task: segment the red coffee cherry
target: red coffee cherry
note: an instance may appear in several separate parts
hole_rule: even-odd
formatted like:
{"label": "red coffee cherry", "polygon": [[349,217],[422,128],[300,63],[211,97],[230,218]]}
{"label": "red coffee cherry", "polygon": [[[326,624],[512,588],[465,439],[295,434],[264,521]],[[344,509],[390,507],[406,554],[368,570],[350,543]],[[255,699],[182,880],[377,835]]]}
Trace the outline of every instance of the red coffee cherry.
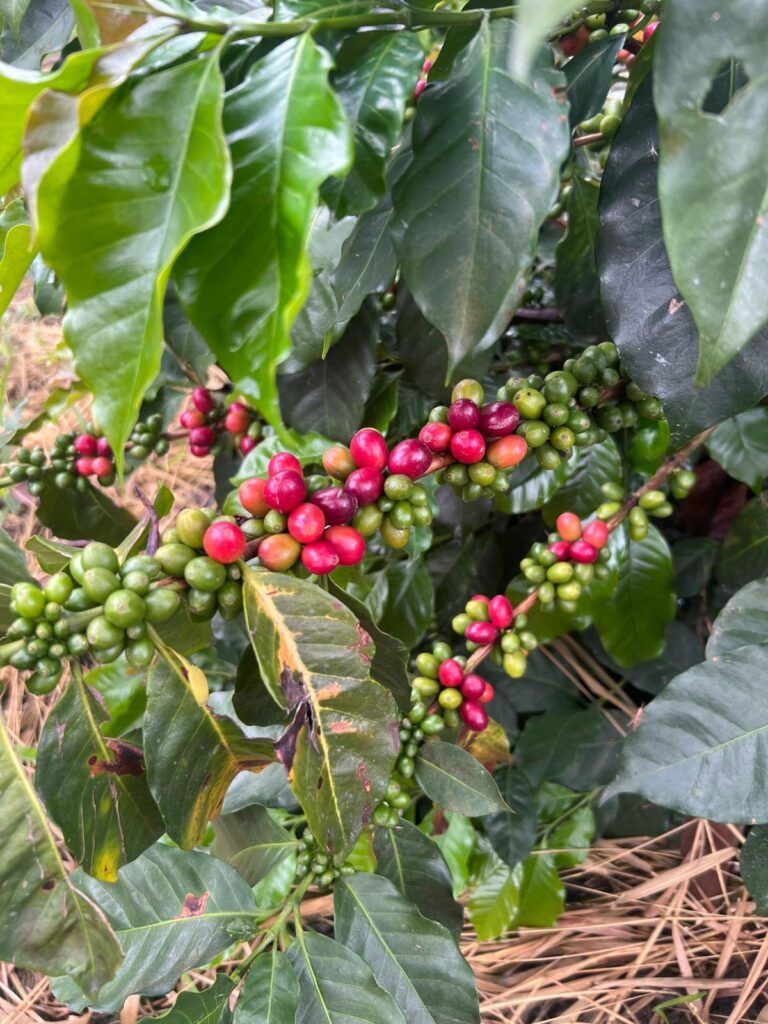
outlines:
{"label": "red coffee cherry", "polygon": [[425,444],[432,453],[442,453],[449,449],[452,431],[448,424],[440,422],[429,422],[422,427],[418,436],[419,440]]}
{"label": "red coffee cherry", "polygon": [[582,539],[571,544],[571,556],[574,561],[584,564],[591,564],[597,561],[598,555],[598,551],[593,545]]}
{"label": "red coffee cherry", "polygon": [[372,428],[362,428],[352,437],[349,448],[352,456],[358,467],[369,467],[379,470],[383,470],[387,464],[388,450],[386,441],[380,432]]}
{"label": "red coffee cherry", "polygon": [[556,524],[557,531],[564,540],[571,542],[578,540],[582,534],[582,528],[580,519],[575,513],[567,512],[563,512],[557,517]]}
{"label": "red coffee cherry", "polygon": [[455,401],[449,406],[448,413],[448,423],[453,431],[459,431],[477,428],[480,423],[480,410],[476,403],[470,399],[466,398],[460,398]]}
{"label": "red coffee cherry", "polygon": [[257,446],[258,442],[255,438],[245,435],[239,440],[239,447],[242,454],[246,455]]}
{"label": "red coffee cherry", "polygon": [[303,468],[301,463],[295,456],[288,452],[283,451],[277,453],[271,457],[268,463],[268,476],[271,477],[281,472],[293,472],[303,477]]}
{"label": "red coffee cherry", "polygon": [[101,455],[93,459],[92,464],[92,473],[98,477],[107,477],[113,472],[113,465],[110,459],[105,456]]}
{"label": "red coffee cherry", "polygon": [[651,37],[657,29],[659,25],[659,21],[657,20],[649,23],[643,31],[643,43],[646,43]]}
{"label": "red coffee cherry", "polygon": [[332,572],[338,565],[340,560],[338,553],[332,544],[324,540],[319,540],[305,546],[301,553],[301,562],[309,572],[319,575],[326,575]]}
{"label": "red coffee cherry", "polygon": [[191,429],[205,425],[205,415],[197,409],[193,410],[187,410],[182,413],[180,417],[181,426],[187,429]]}
{"label": "red coffee cherry", "polygon": [[209,426],[200,426],[192,429],[189,433],[189,438],[190,444],[199,447],[203,447],[210,448],[213,444],[215,440],[215,431]]}
{"label": "red coffee cherry", "polygon": [[562,540],[553,543],[549,546],[549,550],[554,554],[559,561],[569,561],[571,557],[571,545],[566,541]]}
{"label": "red coffee cherry", "polygon": [[97,453],[97,440],[93,435],[87,434],[81,434],[76,437],[74,444],[75,450],[78,455],[89,456],[95,456]]}
{"label": "red coffee cherry", "polygon": [[113,457],[113,452],[106,437],[103,436],[96,438],[97,454],[109,458]]}
{"label": "red coffee cherry", "polygon": [[193,456],[198,457],[207,457],[210,453],[210,449],[208,446],[204,446],[192,444],[190,444],[190,451]]}
{"label": "red coffee cherry", "polygon": [[493,686],[488,682],[486,682],[484,692],[478,699],[479,703],[486,704],[493,700],[495,694]]}
{"label": "red coffee cherry", "polygon": [[339,556],[339,564],[344,566],[356,564],[361,561],[364,556],[366,547],[364,538],[354,527],[340,525],[342,526],[330,526],[325,532],[324,539],[333,546]]}
{"label": "red coffee cherry", "polygon": [[501,469],[511,468],[518,465],[525,457],[528,451],[528,445],[524,438],[518,435],[513,434],[494,441],[488,445],[485,458],[490,463],[496,468]]}
{"label": "red coffee cherry", "polygon": [[350,451],[347,447],[340,445],[326,449],[322,458],[323,467],[329,475],[339,480],[344,480],[358,467]]}
{"label": "red coffee cherry", "polygon": [[265,489],[267,481],[261,478],[255,477],[247,480],[240,486],[238,494],[241,505],[253,516],[261,518],[268,512],[270,507],[265,497]]}
{"label": "red coffee cherry", "polygon": [[208,413],[213,409],[214,405],[213,399],[207,388],[203,387],[196,387],[192,393],[192,401],[196,408],[202,413]]}
{"label": "red coffee cherry", "polygon": [[464,671],[459,662],[451,658],[442,662],[438,671],[438,677],[443,686],[450,687],[459,687],[464,679]]}
{"label": "red coffee cherry", "polygon": [[520,422],[520,415],[517,409],[511,402],[497,402],[481,406],[479,420],[479,428],[486,438],[501,438],[512,434]]}
{"label": "red coffee cherry", "polygon": [[514,611],[511,602],[503,595],[496,595],[489,603],[489,614],[491,623],[500,629],[507,629],[511,624],[514,617]]}
{"label": "red coffee cherry", "polygon": [[432,460],[431,452],[425,443],[416,439],[407,439],[398,443],[390,453],[388,461],[389,472],[393,475],[402,474],[414,479],[418,478],[426,473]]}
{"label": "red coffee cherry", "polygon": [[207,529],[203,537],[203,548],[208,556],[218,562],[226,564],[234,562],[242,556],[246,543],[246,538],[244,533],[236,524],[224,521],[212,523]]}
{"label": "red coffee cherry", "polygon": [[302,476],[291,470],[276,473],[267,480],[263,495],[270,507],[286,515],[304,500],[306,495],[306,484]]}
{"label": "red coffee cherry", "polygon": [[450,444],[450,451],[458,461],[467,464],[473,464],[482,460],[485,454],[486,448],[485,440],[478,430],[461,430],[452,436]]}
{"label": "red coffee cherry", "polygon": [[370,504],[378,500],[383,491],[384,479],[381,471],[372,467],[361,467],[350,474],[345,481],[344,490],[358,502],[361,506]]}
{"label": "red coffee cherry", "polygon": [[282,572],[291,568],[298,560],[301,553],[301,545],[288,534],[284,534],[275,534],[266,536],[261,542],[258,549],[258,555],[260,563],[272,571]]}
{"label": "red coffee cherry", "polygon": [[488,726],[488,715],[482,706],[478,703],[472,700],[466,700],[459,706],[459,713],[466,726],[471,730],[477,732],[481,732]]}
{"label": "red coffee cherry", "polygon": [[251,417],[248,408],[243,404],[239,402],[232,402],[228,408],[225,418],[225,426],[228,431],[234,434],[243,433],[249,426]]}
{"label": "red coffee cherry", "polygon": [[582,534],[582,539],[594,547],[599,550],[603,548],[607,542],[609,535],[609,531],[606,523],[600,520],[593,520],[585,525]]}
{"label": "red coffee cherry", "polygon": [[477,700],[482,696],[485,691],[486,682],[479,675],[471,674],[465,677],[460,687],[461,692],[466,698]]}
{"label": "red coffee cherry", "polygon": [[350,494],[345,492],[341,487],[328,487],[316,491],[309,497],[309,501],[321,509],[328,524],[334,526],[346,524],[352,519],[358,507],[357,499]]}
{"label": "red coffee cherry", "polygon": [[472,642],[483,645],[494,643],[498,637],[498,628],[490,622],[474,621],[467,626],[465,633],[465,637]]}
{"label": "red coffee cherry", "polygon": [[93,466],[93,459],[88,456],[81,456],[74,464],[78,474],[85,477],[93,475],[94,471]]}
{"label": "red coffee cherry", "polygon": [[318,540],[322,537],[326,525],[325,516],[317,505],[306,502],[297,506],[290,512],[287,522],[288,532],[298,541],[303,544],[308,544]]}

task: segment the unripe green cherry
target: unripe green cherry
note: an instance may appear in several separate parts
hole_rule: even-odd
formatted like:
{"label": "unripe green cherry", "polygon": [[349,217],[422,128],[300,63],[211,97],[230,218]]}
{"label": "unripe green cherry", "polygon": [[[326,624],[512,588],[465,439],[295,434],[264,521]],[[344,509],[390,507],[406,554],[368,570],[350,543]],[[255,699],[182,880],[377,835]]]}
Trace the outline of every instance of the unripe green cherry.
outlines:
{"label": "unripe green cherry", "polygon": [[523,418],[530,420],[537,420],[541,415],[548,402],[541,392],[531,387],[522,387],[514,394],[513,403],[520,413]]}
{"label": "unripe green cherry", "polygon": [[577,563],[574,567],[574,579],[583,584],[588,584],[592,579],[594,575],[594,565],[586,563]]}
{"label": "unripe green cherry", "polygon": [[458,708],[463,702],[463,697],[460,691],[454,687],[447,687],[440,692],[438,699],[439,705],[444,708]]}
{"label": "unripe green cherry", "polygon": [[566,562],[557,562],[548,568],[546,574],[548,580],[556,584],[560,584],[568,582],[573,577],[573,564]]}
{"label": "unripe green cherry", "polygon": [[520,644],[522,648],[527,651],[533,651],[538,645],[538,640],[535,634],[528,630],[524,630],[519,633]]}
{"label": "unripe green cherry", "polygon": [[603,521],[605,521],[609,519],[620,510],[621,506],[620,501],[608,501],[599,505],[595,513],[597,518]]}
{"label": "unripe green cherry", "polygon": [[649,511],[655,510],[666,503],[667,499],[665,493],[660,490],[654,490],[644,493],[640,498],[638,503],[640,508]]}
{"label": "unripe green cherry", "polygon": [[546,406],[542,415],[542,419],[548,426],[553,427],[559,426],[566,423],[569,418],[570,412],[568,406],[564,403],[551,403]]}
{"label": "unripe green cherry", "polygon": [[429,698],[438,692],[440,688],[438,683],[435,678],[424,676],[416,676],[412,682],[412,688],[422,697]]}
{"label": "unripe green cherry", "polygon": [[46,603],[45,595],[35,584],[27,582],[20,582],[13,585],[11,592],[11,601],[16,614],[34,620],[43,614]]}
{"label": "unripe green cherry", "polygon": [[401,529],[396,527],[388,517],[385,517],[381,525],[380,530],[382,538],[387,545],[396,549],[404,548],[408,541],[410,534],[410,528],[405,528]]}
{"label": "unripe green cherry", "polygon": [[199,590],[209,592],[216,592],[226,581],[227,577],[224,565],[207,556],[199,556],[189,560],[184,569],[184,578],[190,587]]}
{"label": "unripe green cherry", "polygon": [[666,518],[674,514],[674,506],[668,501],[665,502],[653,509],[650,514],[658,518]]}
{"label": "unripe green cherry", "polygon": [[158,578],[162,575],[162,570],[160,565],[154,557],[147,555],[136,555],[127,559],[121,567],[120,573],[123,578],[128,574],[132,572],[141,572],[146,574],[150,580],[154,580]]}
{"label": "unripe green cherry", "polygon": [[451,398],[452,403],[462,399],[469,399],[479,406],[484,405],[484,389],[481,383],[474,379],[468,378],[462,380],[455,385],[452,391]]}
{"label": "unripe green cherry", "polygon": [[287,526],[287,517],[278,511],[271,508],[266,514],[263,521],[266,532],[270,534],[276,534],[285,533]]}
{"label": "unripe green cherry", "polygon": [[201,509],[191,508],[184,508],[176,518],[175,526],[180,542],[192,548],[198,549],[202,547],[203,536],[210,524],[208,517]]}
{"label": "unripe green cherry", "polygon": [[555,599],[555,585],[549,581],[544,581],[537,589],[537,594],[540,602],[544,605],[551,604]]}
{"label": "unripe green cherry", "polygon": [[560,426],[553,430],[550,435],[550,444],[558,451],[566,451],[572,448],[574,443],[575,437],[574,433],[568,426]]}
{"label": "unripe green cherry", "polygon": [[429,422],[442,422],[447,423],[448,419],[448,407],[444,405],[434,406],[430,412],[428,418]]}
{"label": "unripe green cherry", "polygon": [[54,601],[48,601],[45,606],[44,611],[44,616],[47,621],[54,623],[60,619],[62,612],[62,608],[60,604]]}
{"label": "unripe green cherry", "polygon": [[581,597],[582,591],[582,585],[574,580],[569,582],[561,584],[556,587],[556,593],[558,598],[565,601],[576,601]]}
{"label": "unripe green cherry", "polygon": [[506,654],[516,652],[520,647],[520,639],[516,631],[507,631],[502,634],[500,644],[502,652]]}
{"label": "unripe green cherry", "polygon": [[409,502],[405,501],[398,501],[392,510],[389,514],[389,519],[393,526],[399,530],[403,530],[411,526],[413,522],[413,511]]}
{"label": "unripe green cherry", "polygon": [[126,629],[126,637],[131,640],[145,639],[148,635],[148,630],[146,620],[140,622],[131,626]]}
{"label": "unripe green cherry", "polygon": [[467,602],[465,606],[465,612],[472,620],[479,621],[489,621],[489,612],[488,603],[480,600],[473,599]]}
{"label": "unripe green cherry", "polygon": [[433,516],[431,509],[427,506],[412,506],[412,525],[418,527],[424,527],[431,524]]}
{"label": "unripe green cherry", "polygon": [[427,705],[421,701],[415,701],[412,705],[407,717],[410,723],[416,724],[421,722],[427,714]]}
{"label": "unripe green cherry", "polygon": [[166,587],[160,587],[147,593],[144,598],[144,608],[146,620],[151,623],[159,623],[168,620],[179,608],[181,600],[178,593]]}
{"label": "unripe green cherry", "polygon": [[465,613],[460,613],[454,617],[451,624],[453,631],[459,635],[463,636],[466,632],[466,630],[470,623],[471,617]]}
{"label": "unripe green cherry", "polygon": [[74,585],[71,578],[65,572],[58,572],[50,577],[46,582],[44,588],[44,593],[47,601],[56,603],[63,605],[71,595]]}
{"label": "unripe green cherry", "polygon": [[540,447],[548,441],[550,434],[550,429],[542,420],[528,420],[519,426],[518,431],[524,438],[529,447],[534,448]]}
{"label": "unripe green cherry", "polygon": [[111,571],[102,567],[94,567],[86,570],[83,580],[83,589],[89,599],[97,604],[103,603],[109,595],[120,588],[120,579]]}
{"label": "unripe green cherry", "polygon": [[394,501],[400,501],[409,497],[413,489],[413,483],[410,477],[400,474],[394,474],[386,479],[384,485],[384,492],[388,498]]}
{"label": "unripe green cherry", "polygon": [[523,570],[524,577],[533,583],[540,583],[544,581],[546,577],[546,570],[544,566],[536,564],[531,566],[526,566]]}
{"label": "unripe green cherry", "polygon": [[90,646],[95,650],[105,650],[118,645],[122,646],[124,639],[124,630],[111,622],[105,615],[100,615],[90,621],[87,627],[86,634]]}
{"label": "unripe green cherry", "polygon": [[[545,470],[552,471],[560,467],[561,461],[561,456],[556,449],[549,444],[546,444],[537,449],[536,456],[538,464]],[[567,430],[567,428],[557,428],[563,430]]]}
{"label": "unripe green cherry", "polygon": [[160,546],[155,553],[155,558],[160,566],[163,573],[174,578],[181,578],[184,574],[185,567],[195,556],[195,550],[177,541],[171,541]]}
{"label": "unripe green cherry", "polygon": [[396,769],[402,777],[407,779],[412,777],[415,771],[415,763],[413,758],[401,754],[396,764]]}
{"label": "unripe green cherry", "polygon": [[[438,714],[430,714],[421,722],[420,726],[425,735],[434,735],[442,731],[446,725],[443,720]],[[398,764],[398,770],[402,771]]]}
{"label": "unripe green cherry", "polygon": [[231,621],[239,615],[243,607],[243,589],[241,584],[236,581],[227,581],[217,592],[217,599],[221,615],[227,621]]}
{"label": "unripe green cherry", "polygon": [[114,549],[103,543],[94,541],[89,543],[82,551],[82,565],[85,570],[96,568],[104,568],[116,574],[119,566],[117,554]]}
{"label": "unripe green cherry", "polygon": [[190,613],[193,618],[199,621],[206,621],[212,618],[217,609],[217,599],[215,591],[203,590],[192,587],[189,591],[187,599]]}
{"label": "unripe green cherry", "polygon": [[149,577],[146,573],[139,571],[128,572],[122,575],[122,583],[124,588],[142,596],[148,592],[150,587],[150,581]]}
{"label": "unripe green cherry", "polygon": [[432,678],[437,678],[440,663],[436,657],[428,652],[423,652],[418,654],[415,660],[416,667],[420,674]]}
{"label": "unripe green cherry", "polygon": [[623,500],[625,493],[625,489],[619,482],[607,482],[601,485],[601,491],[606,498],[615,501],[619,501]]}
{"label": "unripe green cherry", "polygon": [[427,491],[421,484],[414,484],[409,495],[409,500],[412,506],[419,507],[427,506],[429,501]]}
{"label": "unripe green cherry", "polygon": [[60,665],[58,673],[46,674],[39,671],[35,673],[26,680],[26,685],[29,692],[36,696],[43,696],[52,692],[58,684],[61,673]]}
{"label": "unripe green cherry", "polygon": [[512,678],[519,678],[523,676],[527,668],[527,656],[520,651],[505,654],[502,663],[505,673]]}
{"label": "unripe green cherry", "polygon": [[365,537],[369,537],[376,533],[383,521],[383,513],[373,504],[360,508],[353,518],[352,525]]}
{"label": "unripe green cherry", "polygon": [[114,662],[123,652],[123,643],[108,648],[104,648],[91,651],[92,655],[97,662],[104,664],[108,664]]}
{"label": "unripe green cherry", "polygon": [[148,666],[151,662],[154,656],[155,651],[152,642],[146,638],[130,642],[126,647],[126,659],[132,667],[141,668]]}
{"label": "unripe green cherry", "polygon": [[145,604],[141,597],[133,591],[128,589],[118,589],[109,594],[104,604],[104,615],[114,625],[123,629],[135,625],[145,618]]}
{"label": "unripe green cherry", "polygon": [[82,657],[89,652],[89,644],[86,636],[81,633],[74,633],[67,640],[67,648],[70,655],[74,657]]}

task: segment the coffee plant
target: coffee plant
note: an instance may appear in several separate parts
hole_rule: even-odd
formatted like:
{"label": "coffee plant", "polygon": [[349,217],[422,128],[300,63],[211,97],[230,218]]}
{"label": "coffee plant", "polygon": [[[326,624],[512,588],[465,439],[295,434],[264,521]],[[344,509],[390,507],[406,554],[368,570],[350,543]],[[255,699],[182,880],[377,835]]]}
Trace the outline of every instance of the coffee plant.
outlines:
{"label": "coffee plant", "polygon": [[[21,402],[4,418],[1,483],[6,507],[32,500],[42,529],[20,550],[0,532],[0,661],[48,711],[37,749],[22,747],[0,721],[0,958],[52,976],[55,996],[76,1011],[116,1014],[130,995],[165,996],[191,968],[229,963],[209,989],[184,991],[169,1017],[198,1022],[460,1024],[480,1021],[475,981],[457,943],[465,912],[480,940],[555,922],[565,900],[559,872],[584,860],[594,837],[653,831],[688,814],[751,826],[742,869],[759,907],[768,906],[765,653],[768,634],[768,333],[765,123],[768,1],[726,5],[704,0],[482,3],[152,0],[0,3],[0,311],[30,273],[39,312],[59,315],[78,378],[29,419]],[[213,461],[208,502],[176,509],[171,491],[136,492],[132,471],[181,447]],[[301,918],[307,893],[333,893],[333,932],[318,931]],[[576,633],[599,682],[588,693],[560,655]],[[34,435],[68,411],[79,427],[42,446]],[[137,521],[124,500],[137,494],[145,513]]]}

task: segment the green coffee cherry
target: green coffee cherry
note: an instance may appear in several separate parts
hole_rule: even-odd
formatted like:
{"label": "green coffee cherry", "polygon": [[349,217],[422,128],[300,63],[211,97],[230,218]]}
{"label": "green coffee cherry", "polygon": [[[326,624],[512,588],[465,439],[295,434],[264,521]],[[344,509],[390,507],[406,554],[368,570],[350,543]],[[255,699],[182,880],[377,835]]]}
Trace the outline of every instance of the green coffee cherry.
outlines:
{"label": "green coffee cherry", "polygon": [[227,577],[224,565],[206,556],[199,556],[190,560],[184,567],[184,578],[190,587],[197,590],[209,592],[216,592],[226,581]]}
{"label": "green coffee cherry", "polygon": [[96,568],[103,568],[115,574],[119,567],[117,555],[114,549],[103,543],[94,541],[89,543],[83,550],[81,554],[82,565],[85,570]]}
{"label": "green coffee cherry", "polygon": [[174,540],[161,545],[155,553],[155,558],[164,574],[176,578],[182,577],[186,566],[195,556],[195,550]]}
{"label": "green coffee cherry", "polygon": [[166,587],[160,587],[149,592],[143,599],[146,620],[151,623],[160,623],[170,619],[180,606],[181,600],[177,592]]}
{"label": "green coffee cherry", "polygon": [[128,589],[118,589],[109,594],[104,604],[104,615],[114,625],[124,629],[137,624],[145,618],[145,604],[141,597],[133,591]]}
{"label": "green coffee cherry", "polygon": [[192,548],[201,548],[203,537],[210,524],[209,519],[202,510],[194,508],[186,508],[181,511],[176,519],[175,526],[180,542]]}
{"label": "green coffee cherry", "polygon": [[71,595],[74,585],[71,578],[65,572],[60,572],[51,576],[45,584],[44,589],[44,593],[47,600],[53,602],[63,605]]}
{"label": "green coffee cherry", "polygon": [[86,570],[83,579],[83,589],[88,598],[96,604],[102,604],[109,595],[120,588],[120,581],[115,573],[103,567],[94,567]]}
{"label": "green coffee cherry", "polygon": [[95,650],[106,650],[118,645],[122,648],[124,637],[124,630],[111,622],[105,615],[99,615],[88,624],[86,634],[90,646]]}
{"label": "green coffee cherry", "polygon": [[11,592],[11,599],[13,607],[16,613],[26,618],[33,619],[37,618],[43,614],[46,603],[45,595],[34,583],[20,582],[13,585]]}

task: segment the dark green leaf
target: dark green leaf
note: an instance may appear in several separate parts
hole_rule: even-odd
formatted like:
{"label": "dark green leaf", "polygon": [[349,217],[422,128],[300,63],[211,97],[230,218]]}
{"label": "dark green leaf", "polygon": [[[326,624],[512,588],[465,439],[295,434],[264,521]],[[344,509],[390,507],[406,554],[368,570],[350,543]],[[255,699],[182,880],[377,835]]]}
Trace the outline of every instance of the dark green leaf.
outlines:
{"label": "dark green leaf", "polygon": [[75,23],[71,5],[65,0],[32,0],[32,2],[12,3],[15,13],[3,26],[3,31],[0,37],[0,60],[19,68],[38,71],[44,57],[62,49],[70,38]]}
{"label": "dark green leaf", "polygon": [[163,312],[164,341],[184,373],[194,379],[205,380],[209,366],[213,361],[213,356],[204,339],[194,327],[182,309],[175,287],[172,283],[166,295]]}
{"label": "dark green leaf", "polygon": [[211,642],[211,621],[193,619],[190,612],[188,602],[182,601],[180,606],[170,619],[154,627],[158,635],[165,645],[180,654],[187,656],[205,649],[209,647]]}
{"label": "dark green leaf", "polygon": [[768,575],[768,493],[764,493],[747,504],[738,515],[725,538],[716,570],[717,579],[732,592],[753,580]]}
{"label": "dark green leaf", "polygon": [[588,119],[600,111],[612,82],[612,71],[619,51],[623,45],[623,36],[611,36],[589,45],[565,64],[563,68],[566,80],[566,94],[569,104],[569,121],[572,129],[581,122]]}
{"label": "dark green leaf", "polygon": [[546,780],[552,780],[574,789],[598,787],[605,784],[615,775],[622,736],[595,704],[587,710],[553,711],[529,719],[515,749],[516,758],[520,768],[533,784],[537,785]]}
{"label": "dark green leaf", "polygon": [[66,567],[71,559],[78,551],[78,547],[57,542],[48,538],[33,534],[25,543],[25,548],[33,553],[41,569],[46,573],[53,574]]}
{"label": "dark green leaf", "polygon": [[564,80],[544,54],[528,85],[515,82],[511,75],[515,27],[510,20],[485,21],[457,59],[450,78],[429,88],[420,100],[413,130],[413,161],[395,186],[393,234],[405,281],[426,318],[447,338],[450,370],[473,349],[491,344],[508,323],[522,289],[522,272],[531,259],[540,226],[555,199],[560,165],[569,147],[567,123],[555,90]]}
{"label": "dark green leaf", "polygon": [[440,922],[458,939],[461,932],[463,916],[461,907],[453,898],[451,872],[437,845],[418,828],[406,820],[402,819],[396,828],[377,828],[374,834],[374,847],[377,873],[392,882],[420,911],[424,916]]}
{"label": "dark green leaf", "polygon": [[179,262],[177,279],[188,313],[213,350],[223,368],[267,418],[277,422],[279,415],[275,377],[276,365],[290,352],[290,327],[310,289],[310,263],[305,247],[320,184],[329,176],[346,171],[350,161],[350,135],[341,107],[326,81],[331,58],[317,46],[309,32],[281,43],[256,63],[244,81],[227,95],[223,125],[231,148],[234,172],[229,210],[219,225],[191,244]]}
{"label": "dark green leaf", "polygon": [[413,647],[419,642],[434,614],[434,587],[426,564],[422,558],[411,558],[393,563],[376,575],[368,603],[370,607],[376,609],[376,617],[382,629],[400,639],[407,648]]}
{"label": "dark green leaf", "polygon": [[0,828],[0,955],[4,960],[29,969],[52,974],[64,971],[91,993],[113,976],[121,958],[120,945],[101,911],[73,883],[67,874],[54,837],[39,801],[15,752],[9,733],[0,716],[0,794],[3,810]]}
{"label": "dark green leaf", "polygon": [[234,813],[222,815],[215,820],[215,836],[211,849],[214,855],[232,865],[246,880],[250,885],[255,885],[296,848],[296,840],[274,820],[265,808],[257,805],[251,805]]}
{"label": "dark green leaf", "polygon": [[105,736],[116,738],[127,734],[140,727],[146,706],[146,689],[147,669],[130,667],[123,655],[114,662],[96,667],[85,673],[85,683],[89,689],[97,691],[109,717],[109,721],[101,724],[100,731]]}
{"label": "dark green leaf", "polygon": [[409,1024],[474,1024],[480,1020],[474,977],[450,933],[443,925],[423,917],[416,907],[387,879],[371,874],[357,874],[340,880],[335,889],[335,928],[338,939],[366,959],[379,985],[397,998],[397,1003]]}
{"label": "dark green leaf", "polygon": [[100,489],[92,487],[71,500],[62,500],[62,490],[47,482],[39,499],[37,515],[40,522],[51,529],[55,535],[64,539],[76,540],[83,539],[98,540],[114,546],[118,544],[136,524],[134,516],[125,508],[117,505]]}
{"label": "dark green leaf", "polygon": [[278,952],[275,946],[272,953],[260,956],[249,970],[235,1009],[234,1024],[295,1024],[299,998],[299,988],[297,980],[286,954]]}
{"label": "dark green leaf", "polygon": [[246,724],[264,726],[285,723],[285,711],[273,699],[266,687],[260,673],[253,648],[249,645],[245,649],[238,664],[233,697],[233,706],[239,718]]}
{"label": "dark green leaf", "polygon": [[646,661],[642,661],[627,672],[628,676],[634,685],[648,693],[657,694],[677,675],[701,661],[703,657],[703,646],[693,629],[681,622],[674,620],[668,624],[665,635],[664,649],[659,657]]}
{"label": "dark green leaf", "polygon": [[291,810],[298,810],[298,804],[291,790],[288,777],[282,765],[278,763],[267,767],[256,775],[250,772],[242,772],[235,778],[228,791],[222,806],[222,813],[229,814],[253,804],[262,804],[268,807],[279,807]]}
{"label": "dark green leaf", "polygon": [[723,656],[733,654],[746,647],[768,645],[768,580],[756,580],[743,587],[731,598],[720,612],[713,625],[706,649],[707,659],[717,660]]}
{"label": "dark green leaf", "polygon": [[18,581],[29,580],[30,578],[25,559],[19,547],[4,529],[0,528],[0,584],[12,585]]}
{"label": "dark green leaf", "polygon": [[749,893],[755,901],[755,913],[761,915],[768,915],[768,828],[764,826],[756,826],[750,830],[740,855],[740,867],[742,879]]}
{"label": "dark green leaf", "polygon": [[543,510],[543,514],[546,524],[553,528],[557,517],[562,511],[572,511],[583,518],[587,518],[604,499],[600,486],[607,482],[616,482],[622,479],[622,461],[613,438],[608,437],[603,442],[587,448],[581,451],[575,469],[547,503]]}
{"label": "dark green leaf", "polygon": [[529,459],[509,474],[510,490],[505,494],[498,496],[494,501],[494,510],[511,515],[518,515],[525,512],[536,510],[553,498],[556,493],[576,471],[581,459],[581,451],[570,460],[563,463],[553,471],[539,468],[534,459]]}
{"label": "dark green leaf", "polygon": [[502,797],[510,810],[496,812],[483,818],[483,826],[489,840],[495,851],[508,867],[513,867],[526,858],[535,845],[537,817],[531,786],[523,774],[515,768],[507,767],[496,773],[495,778]]}
{"label": "dark green leaf", "polygon": [[508,809],[493,777],[470,753],[454,744],[438,740],[432,740],[421,748],[416,764],[416,778],[424,792],[440,807],[466,815],[476,817]]}
{"label": "dark green leaf", "polygon": [[499,938],[509,927],[519,908],[522,865],[511,868],[500,858],[487,842],[482,840],[475,856],[473,866],[473,879],[467,904],[468,913],[479,940],[486,941]]}
{"label": "dark green leaf", "polygon": [[678,596],[684,598],[696,596],[709,581],[717,558],[720,546],[718,542],[709,537],[686,537],[672,545],[672,552],[675,575],[672,587]]}
{"label": "dark green leaf", "polygon": [[710,456],[721,465],[730,476],[747,484],[755,490],[760,490],[763,479],[768,475],[768,408],[761,406],[744,412],[735,417],[720,424],[707,441],[707,446]]}
{"label": "dark green leaf", "polygon": [[515,20],[517,30],[514,37],[510,68],[513,75],[521,81],[525,82],[529,79],[535,56],[541,45],[547,41],[551,32],[573,9],[568,0],[521,0],[516,9]]}
{"label": "dark green leaf", "polygon": [[196,990],[181,992],[176,999],[171,1010],[158,1016],[140,1018],[140,1023],[159,1020],[167,1024],[227,1024],[231,1017],[228,1007],[228,1003],[234,984],[226,974],[217,974],[214,984],[201,992]]}
{"label": "dark green leaf", "polygon": [[515,927],[552,927],[564,909],[564,887],[558,875],[552,856],[536,852],[530,855],[522,866],[522,876],[520,882],[519,906],[514,922]]}
{"label": "dark green leaf", "polygon": [[557,305],[567,325],[573,330],[587,335],[605,333],[605,324],[600,302],[599,280],[596,263],[595,249],[599,220],[598,212],[599,182],[574,173],[567,205],[568,222],[566,232],[556,249],[554,284]]}
{"label": "dark green leaf", "polygon": [[478,834],[469,818],[452,812],[437,811],[432,810],[421,824],[420,829],[431,837],[440,850],[449,868],[453,882],[453,894],[456,899],[464,892],[470,875],[470,864],[478,838]]}
{"label": "dark green leaf", "polygon": [[543,651],[533,651],[528,658],[528,664],[525,676],[515,681],[514,685],[508,685],[506,674],[490,666],[483,666],[488,679],[496,684],[496,693],[493,701],[488,708],[490,714],[509,728],[510,718],[518,713],[527,713],[570,708],[579,700],[579,694],[573,683]]}

